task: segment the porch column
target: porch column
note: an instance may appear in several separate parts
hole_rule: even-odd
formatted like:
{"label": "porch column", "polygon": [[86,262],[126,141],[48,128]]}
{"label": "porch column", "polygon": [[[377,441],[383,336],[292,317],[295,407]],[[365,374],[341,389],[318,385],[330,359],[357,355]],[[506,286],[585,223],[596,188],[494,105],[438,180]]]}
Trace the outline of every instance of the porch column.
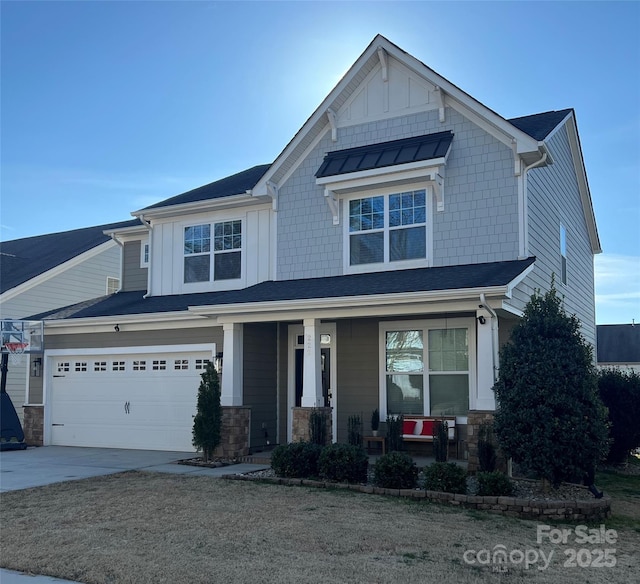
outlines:
{"label": "porch column", "polygon": [[[495,397],[492,388],[496,379],[498,363],[497,359],[498,335],[498,325],[497,318],[492,316],[489,312],[480,308],[476,313],[477,321],[477,393],[475,410],[495,411]],[[484,318],[485,324],[480,323]]]}
{"label": "porch column", "polygon": [[223,326],[223,367],[221,389],[221,406],[239,406],[243,405],[243,325],[234,323],[225,323]]}
{"label": "porch column", "polygon": [[322,391],[321,372],[320,329],[320,321],[316,319],[306,319],[303,321],[304,331],[304,362],[303,385],[303,392],[301,402],[302,407],[324,407],[324,400]]}

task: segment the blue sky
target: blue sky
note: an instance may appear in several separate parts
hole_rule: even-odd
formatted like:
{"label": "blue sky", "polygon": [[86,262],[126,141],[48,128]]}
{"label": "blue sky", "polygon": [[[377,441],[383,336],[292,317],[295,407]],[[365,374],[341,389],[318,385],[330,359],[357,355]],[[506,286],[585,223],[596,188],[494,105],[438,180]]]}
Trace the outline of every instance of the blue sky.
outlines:
{"label": "blue sky", "polygon": [[131,211],[252,166],[272,162],[377,33],[382,34],[505,118],[570,107],[575,109],[603,252],[596,260],[597,323],[640,322],[640,5],[636,2],[140,2],[33,2],[1,1],[1,239],[5,240],[129,219]]}

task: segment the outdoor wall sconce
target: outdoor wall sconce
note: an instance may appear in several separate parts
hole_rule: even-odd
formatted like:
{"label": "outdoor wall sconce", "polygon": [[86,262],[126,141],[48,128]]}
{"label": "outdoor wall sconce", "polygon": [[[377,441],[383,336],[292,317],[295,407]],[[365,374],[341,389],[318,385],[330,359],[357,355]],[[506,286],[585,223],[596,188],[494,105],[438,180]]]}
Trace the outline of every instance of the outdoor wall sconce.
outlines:
{"label": "outdoor wall sconce", "polygon": [[224,353],[220,352],[215,355],[214,363],[214,367],[219,376],[222,372],[223,360],[223,354]]}
{"label": "outdoor wall sconce", "polygon": [[120,328],[118,324],[117,323],[114,327],[115,333],[120,332]]}
{"label": "outdoor wall sconce", "polygon": [[477,319],[480,325],[484,325],[486,322],[485,316],[481,315],[477,317]]}
{"label": "outdoor wall sconce", "polygon": [[33,360],[31,366],[31,376],[34,377],[41,377],[42,367],[42,358],[38,357],[34,359]]}

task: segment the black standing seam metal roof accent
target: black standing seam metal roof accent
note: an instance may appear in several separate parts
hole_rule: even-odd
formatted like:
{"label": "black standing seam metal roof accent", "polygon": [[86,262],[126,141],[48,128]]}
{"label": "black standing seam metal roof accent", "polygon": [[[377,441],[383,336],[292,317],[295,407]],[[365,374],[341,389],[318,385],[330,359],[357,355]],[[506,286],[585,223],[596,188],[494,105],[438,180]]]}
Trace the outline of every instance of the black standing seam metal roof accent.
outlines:
{"label": "black standing seam metal roof accent", "polygon": [[433,134],[397,140],[330,152],[326,154],[322,163],[315,176],[320,178],[408,163],[428,160],[445,156],[453,140],[453,134],[450,130]]}

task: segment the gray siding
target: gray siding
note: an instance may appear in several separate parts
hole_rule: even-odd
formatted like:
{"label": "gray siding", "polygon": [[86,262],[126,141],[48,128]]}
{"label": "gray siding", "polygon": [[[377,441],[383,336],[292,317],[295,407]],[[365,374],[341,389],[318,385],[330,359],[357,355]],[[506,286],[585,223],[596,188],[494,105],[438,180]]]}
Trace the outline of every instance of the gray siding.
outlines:
{"label": "gray siding", "polygon": [[[548,145],[554,161],[553,165],[529,171],[528,184],[529,252],[537,258],[533,272],[518,288],[514,297],[516,306],[522,309],[536,288],[546,292],[550,286],[552,274],[555,274],[556,289],[564,298],[565,311],[570,314],[575,314],[582,322],[582,332],[586,339],[595,346],[595,311],[593,258],[566,129],[564,126],[549,140]],[[559,224],[565,225],[567,232],[567,285],[563,285],[560,280],[561,266]]]}
{"label": "gray siding", "polygon": [[338,442],[348,442],[348,417],[354,415],[362,415],[364,435],[371,434],[370,421],[372,411],[379,406],[379,331],[377,318],[337,321],[337,342],[338,422]]}
{"label": "gray siding", "polygon": [[123,257],[123,272],[122,291],[128,291],[147,290],[148,278],[148,268],[141,268],[141,241],[124,242]]}
{"label": "gray siding", "polygon": [[250,445],[252,449],[266,446],[267,438],[273,445],[277,439],[277,345],[276,341],[277,327],[276,323],[262,323],[260,324],[245,324],[243,334],[244,361],[243,374],[243,405],[251,407]]}
{"label": "gray siding", "polygon": [[452,130],[455,135],[445,172],[445,208],[443,212],[436,212],[433,219],[433,265],[440,266],[516,259],[518,251],[517,183],[513,170],[513,155],[511,150],[454,110],[447,108],[446,123],[439,123],[437,110],[338,129],[338,143],[333,143],[327,134],[280,188],[279,196],[277,256],[278,260],[277,279],[335,276],[343,273],[343,218],[341,212],[340,225],[334,226],[321,187],[316,185],[314,176],[326,152],[448,130]]}

